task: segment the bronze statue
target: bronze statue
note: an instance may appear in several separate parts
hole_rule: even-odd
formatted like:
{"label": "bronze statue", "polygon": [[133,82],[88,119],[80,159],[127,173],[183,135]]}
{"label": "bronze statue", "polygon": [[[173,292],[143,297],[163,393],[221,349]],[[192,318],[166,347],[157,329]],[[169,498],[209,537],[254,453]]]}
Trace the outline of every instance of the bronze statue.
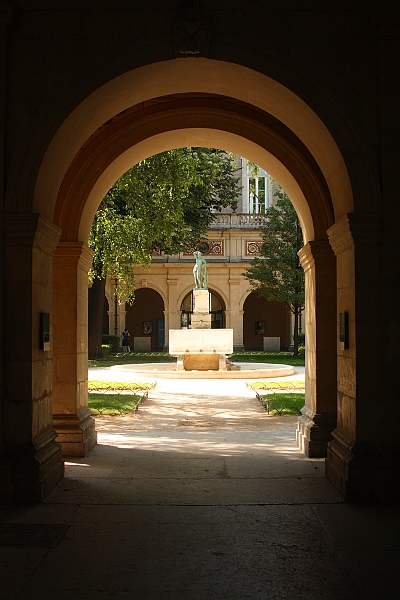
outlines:
{"label": "bronze statue", "polygon": [[208,279],[207,272],[206,261],[202,255],[201,251],[195,251],[193,254],[196,260],[196,263],[193,269],[194,278],[195,284],[195,289],[207,290]]}

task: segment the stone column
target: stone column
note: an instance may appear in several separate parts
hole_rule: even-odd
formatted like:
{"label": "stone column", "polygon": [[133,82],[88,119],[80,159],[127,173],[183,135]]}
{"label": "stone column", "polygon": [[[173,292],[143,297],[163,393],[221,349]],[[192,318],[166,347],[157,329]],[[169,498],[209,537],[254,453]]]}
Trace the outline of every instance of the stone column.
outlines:
{"label": "stone column", "polygon": [[81,242],[61,242],[54,253],[53,272],[53,304],[54,308],[53,341],[54,356],[53,373],[53,424],[58,434],[57,441],[61,443],[64,456],[86,456],[96,443],[95,424],[88,405],[87,366],[87,347],[88,325],[87,319],[88,273],[91,263],[93,252]]}
{"label": "stone column", "polygon": [[3,291],[4,314],[3,325],[3,350],[4,354],[3,393],[1,418],[0,503],[42,501],[64,476],[64,467],[60,447],[56,440],[57,435],[52,426],[52,350],[43,349],[40,336],[40,313],[50,314],[50,342],[52,335],[51,327],[52,317],[52,254],[58,241],[60,230],[36,214],[4,216],[4,280],[6,284]]}
{"label": "stone column", "polygon": [[309,457],[326,457],[327,444],[332,438],[332,431],[336,424],[336,392],[337,386],[336,353],[336,265],[334,253],[328,242],[313,241],[306,244],[299,252],[300,260],[305,272],[306,299],[305,320],[306,342],[306,403],[299,421],[297,433],[297,444]]}
{"label": "stone column", "polygon": [[239,351],[243,351],[244,348],[243,343],[243,313],[239,309],[241,288],[240,287],[241,279],[239,275],[238,276],[230,275],[229,280],[229,310],[226,311],[226,328],[233,329],[233,348],[234,352]]}
{"label": "stone column", "polygon": [[244,332],[243,331],[243,322],[244,310],[240,310],[239,313],[239,323],[237,337],[236,336],[235,351],[238,352],[244,352],[245,350],[243,339]]}
{"label": "stone column", "polygon": [[[338,278],[338,313],[347,311],[349,328],[348,347],[338,344],[338,422],[333,434],[333,440],[329,443],[326,464],[326,476],[345,500],[381,502],[398,500],[399,474],[398,424],[394,416],[398,410],[398,397],[393,397],[391,389],[386,389],[385,364],[385,346],[381,336],[385,330],[383,320],[385,297],[385,285],[393,285],[383,277],[381,226],[380,217],[374,214],[358,215],[350,214],[329,230],[330,240],[337,256]],[[380,353],[380,341],[383,345]]]}
{"label": "stone column", "polygon": [[126,317],[127,311],[125,310],[126,306],[126,303],[122,303],[124,304],[118,305],[118,315],[117,319],[118,329],[118,334],[119,336],[123,332],[126,327]]}
{"label": "stone column", "polygon": [[180,311],[177,305],[177,290],[178,278],[168,277],[167,276],[168,292],[168,310],[164,311],[165,319],[165,349],[168,353],[169,345],[169,330],[174,329],[181,329],[180,316]]}
{"label": "stone column", "polygon": [[164,343],[163,350],[164,352],[168,352],[169,348],[169,312],[166,310],[163,311],[164,319]]}

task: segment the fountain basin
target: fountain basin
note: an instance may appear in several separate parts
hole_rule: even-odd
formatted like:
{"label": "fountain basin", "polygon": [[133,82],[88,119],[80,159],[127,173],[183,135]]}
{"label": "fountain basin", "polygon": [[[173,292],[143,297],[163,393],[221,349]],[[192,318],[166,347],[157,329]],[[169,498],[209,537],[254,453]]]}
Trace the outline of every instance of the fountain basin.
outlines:
{"label": "fountain basin", "polygon": [[153,363],[122,365],[116,365],[110,368],[113,371],[120,371],[139,376],[144,379],[157,379],[157,377],[169,379],[262,379],[291,376],[295,374],[295,367],[288,365],[264,363],[242,363],[235,363],[241,370],[227,371],[218,371],[212,370],[206,371],[190,370],[192,371],[176,370],[176,363]]}
{"label": "fountain basin", "polygon": [[169,331],[169,353],[177,358],[176,371],[226,371],[227,367],[226,355],[233,353],[233,329],[200,329],[182,329]]}

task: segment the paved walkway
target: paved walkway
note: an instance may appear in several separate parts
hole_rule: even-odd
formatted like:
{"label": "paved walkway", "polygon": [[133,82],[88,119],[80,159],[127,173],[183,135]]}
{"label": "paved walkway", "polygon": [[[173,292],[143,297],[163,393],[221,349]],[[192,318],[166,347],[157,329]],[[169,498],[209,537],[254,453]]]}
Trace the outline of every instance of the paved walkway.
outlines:
{"label": "paved walkway", "polygon": [[[135,416],[98,419],[99,445],[88,458],[68,461],[66,478],[41,505],[0,508],[1,523],[24,525],[29,532],[50,524],[61,536],[52,544],[18,544],[1,548],[0,597],[9,600],[168,600],[381,600],[398,598],[398,583],[400,515],[395,507],[367,507],[345,504],[324,478],[324,460],[308,460],[295,446],[296,417],[272,417],[267,415],[243,381],[183,380],[160,380]],[[96,378],[111,378],[110,371],[96,370]],[[115,369],[112,378],[120,379]]]}

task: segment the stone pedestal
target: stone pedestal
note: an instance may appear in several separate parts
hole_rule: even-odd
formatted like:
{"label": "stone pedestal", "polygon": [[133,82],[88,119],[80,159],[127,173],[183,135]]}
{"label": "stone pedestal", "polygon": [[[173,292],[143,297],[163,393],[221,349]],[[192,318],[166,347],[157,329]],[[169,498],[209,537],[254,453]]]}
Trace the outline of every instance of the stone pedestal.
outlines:
{"label": "stone pedestal", "polygon": [[209,310],[209,294],[208,290],[203,290],[195,289],[193,292],[193,312],[191,320],[191,325],[192,329],[211,329],[211,316]]}
{"label": "stone pedestal", "polygon": [[233,349],[233,330],[229,329],[184,329],[180,330],[170,330],[169,335],[169,350],[171,354],[177,357],[177,370],[197,370],[201,371],[210,370],[226,370],[226,355],[232,353]]}

